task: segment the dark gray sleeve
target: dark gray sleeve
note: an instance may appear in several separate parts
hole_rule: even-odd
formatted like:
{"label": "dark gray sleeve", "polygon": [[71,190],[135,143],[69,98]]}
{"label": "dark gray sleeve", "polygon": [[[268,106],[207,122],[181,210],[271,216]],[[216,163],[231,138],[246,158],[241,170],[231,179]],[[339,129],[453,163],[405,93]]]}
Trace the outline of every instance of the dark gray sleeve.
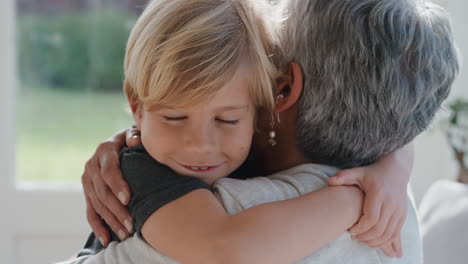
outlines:
{"label": "dark gray sleeve", "polygon": [[156,211],[163,206],[197,189],[211,189],[208,185],[200,179],[179,175],[166,166],[158,162],[147,153],[143,146],[128,148],[124,149],[121,154],[120,161],[122,173],[130,188],[132,197],[129,204],[129,208],[132,214],[134,227],[136,232],[141,232],[141,228],[145,221]]}

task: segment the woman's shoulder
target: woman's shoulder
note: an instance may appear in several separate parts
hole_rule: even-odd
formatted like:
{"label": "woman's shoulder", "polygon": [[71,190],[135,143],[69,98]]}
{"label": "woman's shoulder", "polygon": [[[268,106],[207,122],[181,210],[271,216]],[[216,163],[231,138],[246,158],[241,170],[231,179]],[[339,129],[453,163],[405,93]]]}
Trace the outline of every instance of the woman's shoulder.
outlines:
{"label": "woman's shoulder", "polygon": [[336,168],[329,166],[318,164],[310,163],[306,163],[291,168],[286,170],[280,171],[267,177],[272,180],[285,182],[295,187],[303,194],[323,188],[328,186],[326,180],[340,170]]}
{"label": "woman's shoulder", "polygon": [[318,177],[326,179],[332,176],[340,170],[338,168],[326,165],[314,163],[304,163],[279,172],[273,174],[268,177],[274,177],[278,175],[287,175],[291,176],[304,175],[308,175],[314,177]]}

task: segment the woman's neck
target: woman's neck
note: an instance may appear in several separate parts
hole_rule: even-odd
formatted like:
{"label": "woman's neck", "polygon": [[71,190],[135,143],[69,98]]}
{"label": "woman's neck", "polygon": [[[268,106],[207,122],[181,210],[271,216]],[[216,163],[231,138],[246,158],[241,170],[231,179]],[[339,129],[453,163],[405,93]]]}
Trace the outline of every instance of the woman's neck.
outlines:
{"label": "woman's neck", "polygon": [[273,173],[291,168],[302,164],[307,163],[307,161],[302,153],[297,149],[296,145],[295,140],[284,140],[284,137],[283,140],[279,139],[277,145],[273,146],[264,144],[262,147],[258,147],[253,149],[252,154],[249,160],[251,167],[255,168],[257,175],[268,175]]}
{"label": "woman's neck", "polygon": [[[269,115],[260,120],[258,130],[253,139],[252,151],[251,151],[253,160],[252,165],[258,169],[257,175],[266,175],[291,168],[308,162],[298,146],[296,138],[297,136],[296,130],[297,122],[297,116],[298,112],[297,107],[291,107],[290,109],[281,113],[281,121],[275,122],[273,129],[271,128]],[[275,131],[276,146],[272,146],[268,143],[271,129]]]}

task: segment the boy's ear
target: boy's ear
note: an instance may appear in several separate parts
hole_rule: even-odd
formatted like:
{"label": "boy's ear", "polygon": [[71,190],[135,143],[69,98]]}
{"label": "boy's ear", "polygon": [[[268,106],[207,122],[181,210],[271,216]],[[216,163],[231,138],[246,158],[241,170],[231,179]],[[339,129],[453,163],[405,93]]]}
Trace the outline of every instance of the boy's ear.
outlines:
{"label": "boy's ear", "polygon": [[303,85],[303,77],[301,68],[299,64],[292,62],[289,67],[288,74],[289,75],[287,79],[279,82],[277,86],[276,101],[276,106],[275,111],[279,113],[289,109],[292,106],[296,104],[299,98],[302,93]]}
{"label": "boy's ear", "polygon": [[142,107],[140,103],[132,98],[128,96],[127,97],[127,98],[133,118],[134,118],[136,127],[139,130],[141,127],[142,111]]}

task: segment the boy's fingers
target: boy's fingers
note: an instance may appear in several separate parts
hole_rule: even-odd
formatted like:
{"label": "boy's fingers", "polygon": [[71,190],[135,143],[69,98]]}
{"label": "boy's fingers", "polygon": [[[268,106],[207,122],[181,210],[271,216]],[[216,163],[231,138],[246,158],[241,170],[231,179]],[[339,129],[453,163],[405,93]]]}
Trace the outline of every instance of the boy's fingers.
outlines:
{"label": "boy's fingers", "polygon": [[382,205],[382,200],[378,194],[373,194],[371,193],[365,198],[364,203],[363,214],[356,225],[351,228],[350,231],[353,236],[356,236],[365,232],[374,227],[377,223],[380,218],[380,212]]}
{"label": "boy's fingers", "polygon": [[396,227],[399,221],[400,217],[398,214],[393,214],[386,228],[385,233],[381,236],[373,240],[368,243],[370,245],[375,245],[376,248],[382,248],[386,245],[391,244]]}
{"label": "boy's fingers", "polygon": [[383,246],[390,244],[394,241],[396,236],[400,234],[401,229],[406,219],[407,211],[405,207],[401,210],[391,210],[392,206],[384,205],[387,206],[386,210],[390,210],[387,212],[392,212],[390,220],[387,225],[384,234],[377,238],[372,241],[364,242],[369,245],[373,245],[377,248],[383,248]]}
{"label": "boy's fingers", "polygon": [[382,249],[386,255],[393,258],[397,257],[396,253],[395,252],[392,247],[393,246],[389,244],[389,245],[386,246],[382,248]]}
{"label": "boy's fingers", "polygon": [[137,146],[142,144],[140,135],[140,131],[134,128],[130,129],[129,128],[126,132],[126,144],[128,147],[132,147]]}
{"label": "boy's fingers", "polygon": [[110,235],[109,231],[105,228],[99,216],[94,209],[88,197],[86,197],[86,214],[88,222],[90,225],[92,230],[95,235],[100,241],[103,246],[107,246],[107,244],[110,239]]}
{"label": "boy's fingers", "polygon": [[400,257],[402,257],[404,252],[403,251],[401,245],[401,240],[400,231],[406,219],[405,218],[401,218],[397,225],[397,226],[394,233],[392,237],[393,244],[395,249]]}
{"label": "boy's fingers", "polygon": [[356,168],[352,169],[344,170],[340,171],[333,176],[327,179],[327,183],[330,185],[356,185],[360,187],[361,187],[360,180],[361,177],[363,173],[361,169],[359,168]]}
{"label": "boy's fingers", "polygon": [[397,237],[395,239],[392,244],[393,249],[396,253],[399,258],[403,257],[403,251],[401,245],[401,240],[400,233],[398,233]]}
{"label": "boy's fingers", "polygon": [[383,242],[382,237],[385,233],[387,230],[388,225],[392,217],[392,210],[385,210],[385,206],[382,206],[380,214],[380,217],[376,225],[370,229],[368,231],[355,236],[354,238],[359,241],[367,244],[371,244],[375,245],[377,241],[378,244],[379,243]]}

